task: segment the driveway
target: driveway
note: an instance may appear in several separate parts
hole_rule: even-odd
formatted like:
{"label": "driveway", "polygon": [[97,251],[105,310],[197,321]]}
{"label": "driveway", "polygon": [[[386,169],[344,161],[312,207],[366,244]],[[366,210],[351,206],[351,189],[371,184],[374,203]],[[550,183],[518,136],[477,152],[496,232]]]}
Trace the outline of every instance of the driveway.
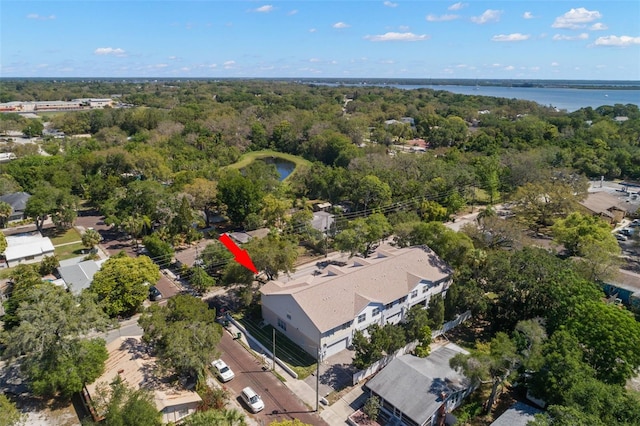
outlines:
{"label": "driveway", "polygon": [[[325,397],[333,392],[337,392],[348,387],[352,386],[352,376],[357,370],[352,365],[354,351],[346,349],[338,353],[329,357],[320,363],[319,372],[318,390],[321,397]],[[316,373],[309,376],[304,380],[306,384],[315,390],[316,384]]]}

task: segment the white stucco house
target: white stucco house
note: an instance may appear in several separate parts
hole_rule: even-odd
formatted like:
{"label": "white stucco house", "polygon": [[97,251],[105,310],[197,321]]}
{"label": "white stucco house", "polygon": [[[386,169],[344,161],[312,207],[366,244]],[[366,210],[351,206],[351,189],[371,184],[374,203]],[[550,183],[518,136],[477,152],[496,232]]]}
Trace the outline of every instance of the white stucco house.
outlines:
{"label": "white stucco house", "polygon": [[330,265],[324,268],[285,282],[279,281],[270,281],[261,288],[262,316],[265,321],[281,332],[311,355],[323,359],[337,353],[350,346],[356,330],[364,330],[371,324],[398,323],[403,320],[411,307],[420,304],[426,307],[432,296],[446,292],[451,282],[452,269],[426,246],[398,248],[383,244],[369,258],[352,258],[343,266]]}
{"label": "white stucco house", "polygon": [[21,234],[6,237],[7,247],[4,253],[4,257],[6,261],[7,267],[13,267],[21,263],[34,263],[42,261],[45,256],[52,256],[54,253],[54,247],[51,241],[48,237],[44,237],[38,232]]}

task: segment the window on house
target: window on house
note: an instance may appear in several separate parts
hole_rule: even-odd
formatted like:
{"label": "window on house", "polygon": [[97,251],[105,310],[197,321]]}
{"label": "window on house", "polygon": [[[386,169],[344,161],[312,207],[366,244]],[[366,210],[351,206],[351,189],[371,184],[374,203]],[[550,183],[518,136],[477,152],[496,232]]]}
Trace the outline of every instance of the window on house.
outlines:
{"label": "window on house", "polygon": [[366,319],[366,313],[364,313],[358,316],[358,323],[361,323],[365,321]]}
{"label": "window on house", "polygon": [[182,408],[178,410],[177,415],[177,419],[180,419],[187,416],[189,413],[189,412],[188,408]]}
{"label": "window on house", "polygon": [[380,314],[380,308],[377,308],[377,307],[373,309],[372,316],[374,316],[374,317]]}
{"label": "window on house", "polygon": [[413,292],[412,290],[411,297],[412,298],[413,298],[417,297],[418,293],[418,292],[419,291],[415,290]]}
{"label": "window on house", "polygon": [[424,287],[423,285],[422,292],[423,294],[428,292],[429,288],[428,284],[427,286],[426,284]]}
{"label": "window on house", "polygon": [[291,314],[289,313],[287,313],[287,319],[291,320],[292,318],[291,319]]}
{"label": "window on house", "polygon": [[282,320],[279,318],[278,317],[277,323],[278,327],[282,329],[284,331],[286,331],[286,323]]}

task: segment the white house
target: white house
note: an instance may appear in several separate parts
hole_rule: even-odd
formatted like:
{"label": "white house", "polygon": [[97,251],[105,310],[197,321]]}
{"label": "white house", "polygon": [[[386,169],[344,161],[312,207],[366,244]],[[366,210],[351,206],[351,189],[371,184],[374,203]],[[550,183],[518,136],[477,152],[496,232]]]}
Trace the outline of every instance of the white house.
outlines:
{"label": "white house", "polygon": [[96,412],[92,398],[96,397],[99,385],[107,386],[118,377],[135,390],[142,388],[152,392],[156,407],[162,414],[163,423],[178,422],[185,417],[194,413],[202,399],[195,391],[177,388],[169,382],[163,380],[156,365],[156,359],[148,354],[145,346],[141,341],[141,337],[119,337],[107,344],[108,358],[105,365],[105,372],[93,383],[85,386],[82,393],[84,401],[97,422],[104,417],[104,413]]}
{"label": "white house", "polygon": [[13,267],[21,263],[34,263],[42,261],[45,256],[52,256],[54,253],[54,247],[51,241],[48,237],[44,237],[38,232],[33,233],[21,234],[6,237],[7,245],[4,255],[8,267]]}
{"label": "white house", "polygon": [[425,246],[399,248],[383,245],[368,258],[353,258],[344,266],[331,265],[287,282],[270,281],[261,288],[262,313],[263,319],[313,356],[328,357],[350,346],[355,330],[365,330],[370,324],[398,323],[403,320],[411,307],[419,304],[427,306],[431,296],[446,292],[450,284],[452,271],[432,250]]}

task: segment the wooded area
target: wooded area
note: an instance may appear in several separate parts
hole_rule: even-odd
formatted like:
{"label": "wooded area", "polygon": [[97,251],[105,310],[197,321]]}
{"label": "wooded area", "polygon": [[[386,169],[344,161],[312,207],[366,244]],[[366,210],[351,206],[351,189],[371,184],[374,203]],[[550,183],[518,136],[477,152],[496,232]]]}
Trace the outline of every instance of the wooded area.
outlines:
{"label": "wooded area", "polygon": [[[26,267],[11,272],[14,290],[6,306],[2,339],[4,357],[28,355],[25,367],[37,394],[70,396],[86,380],[95,379],[106,356],[93,340],[79,339],[88,330],[105,328],[109,318],[139,312],[147,283],[170,263],[175,251],[205,236],[217,236],[214,217],[228,219],[227,229],[271,228],[267,237],[244,244],[258,269],[270,279],[294,270],[297,257],[304,250],[320,255],[334,249],[365,257],[388,236],[399,246],[426,244],[455,269],[454,282],[445,299],[434,303],[427,315],[412,313],[414,321],[402,329],[370,330],[373,339],[357,336],[361,366],[413,339],[423,340],[444,321],[470,308],[478,322],[487,325],[470,356],[457,358],[456,364],[468,377],[496,388],[505,382],[526,384],[535,395],[551,404],[546,416],[536,420],[536,425],[631,425],[640,423],[639,394],[624,385],[640,368],[640,314],[605,302],[601,285],[624,263],[610,224],[580,208],[590,180],[640,180],[640,109],[634,104],[586,108],[569,113],[521,100],[459,95],[428,89],[405,90],[377,87],[320,86],[272,81],[184,81],[150,83],[18,81],[0,81],[0,101],[49,100],[116,96],[131,107],[49,114],[37,120],[13,114],[0,114],[0,148],[18,158],[0,165],[0,195],[23,190],[31,195],[25,213],[40,226],[48,216],[60,230],[73,226],[80,202],[96,208],[110,225],[144,244],[152,260],[111,258],[81,299],[59,294]],[[173,299],[168,309],[155,308],[144,315],[145,338],[158,348],[167,367],[187,377],[197,378],[211,353],[195,347],[180,364],[167,341],[192,317],[214,329],[202,306],[185,299]],[[255,304],[251,273],[230,260],[229,253],[215,241],[201,253],[202,265],[183,269],[199,292],[216,285],[245,284],[244,304]],[[256,160],[241,168],[229,167],[247,152],[271,150],[304,158],[293,179],[282,182],[274,165]],[[325,201],[334,205],[335,225],[326,235],[310,226],[312,201]],[[65,133],[61,140],[45,135],[38,144],[9,142],[8,130],[40,136],[46,127]],[[441,223],[482,206],[476,223],[454,232]],[[513,217],[498,217],[494,205],[509,203]],[[533,241],[541,237],[555,241],[550,250]],[[54,332],[55,315],[71,319]],[[412,150],[415,139],[424,139],[426,151]],[[95,247],[97,236],[89,234],[85,246]],[[96,362],[93,369],[77,362],[81,354],[85,363]],[[31,321],[38,321],[38,331],[27,328]],[[171,316],[173,323],[153,328]],[[422,356],[428,355],[428,345],[420,345]],[[124,277],[130,290],[118,284]],[[212,345],[219,338],[210,332]],[[75,373],[61,378],[63,370]]]}

